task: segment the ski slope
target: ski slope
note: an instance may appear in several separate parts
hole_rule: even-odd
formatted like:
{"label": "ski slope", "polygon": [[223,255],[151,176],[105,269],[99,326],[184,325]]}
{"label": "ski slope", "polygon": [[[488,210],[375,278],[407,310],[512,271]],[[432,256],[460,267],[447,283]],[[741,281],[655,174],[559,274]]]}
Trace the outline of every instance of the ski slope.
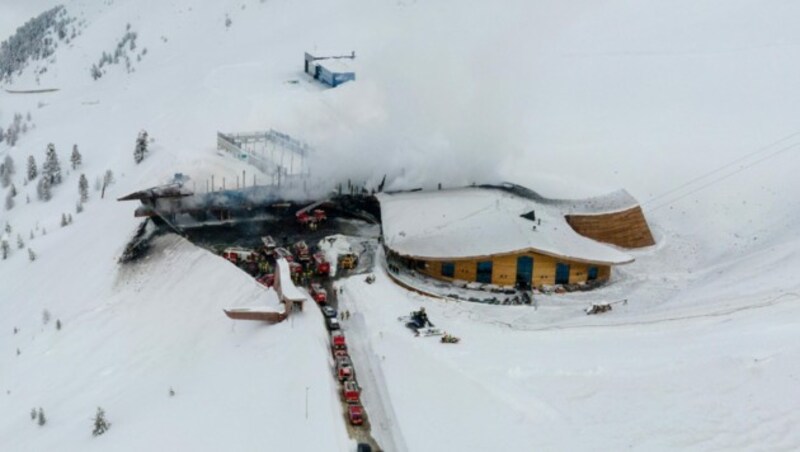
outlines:
{"label": "ski slope", "polygon": [[[15,208],[0,211],[0,225],[11,224],[11,256],[0,263],[0,444],[2,450],[351,450],[329,368],[322,320],[314,309],[274,327],[232,322],[222,314],[223,307],[276,305],[275,297],[223,260],[174,237],[159,237],[148,260],[121,267],[116,261],[138,225],[132,204],[113,201],[121,195],[168,181],[178,172],[191,176],[189,187],[202,191],[211,176],[231,182],[244,170],[264,181],[267,176],[215,150],[216,132],[274,128],[310,143],[317,151],[311,172],[321,179],[378,182],[387,174],[387,188],[448,187],[510,179],[552,198],[585,198],[624,187],[641,202],[659,244],[633,253],[637,261],[614,272],[614,282],[599,291],[540,299],[538,309],[435,302],[393,287],[378,266],[374,286],[357,277],[344,282],[343,302],[355,315],[346,325],[360,341],[355,362],[367,376],[364,394],[376,437],[387,450],[796,449],[798,346],[798,291],[800,200],[797,109],[800,35],[794,22],[800,4],[709,0],[640,5],[629,2],[483,1],[248,0],[207,2],[143,0],[63,1],[70,15],[85,23],[80,36],[59,48],[38,82],[32,66],[0,90],[0,126],[7,127],[15,113],[31,114],[33,126],[13,149],[0,142],[0,158],[11,155],[17,166]],[[302,74],[303,51],[357,51],[357,81],[329,91]],[[47,144],[54,142],[65,172],[49,203],[36,200],[35,183],[23,184],[25,161],[32,154],[41,166]],[[424,304],[436,324],[463,338],[456,347],[414,338],[395,319]],[[96,82],[89,69],[123,37],[128,23],[138,36],[132,73],[115,64]],[[0,0],[0,40],[27,19],[58,2]],[[141,128],[152,136],[151,152],[140,166],[133,163],[134,142]],[[587,318],[581,310],[592,302],[630,300],[607,315]],[[91,438],[91,418],[101,405],[113,426],[106,436]],[[83,213],[75,213],[81,172],[93,187]],[[116,179],[102,200],[93,183],[109,169]],[[84,163],[77,171],[66,169],[72,144],[78,144]],[[41,428],[28,418],[31,408],[43,407],[49,422]],[[17,233],[38,256],[34,263],[16,244]],[[9,94],[4,90],[59,89],[47,94]],[[74,224],[60,228],[61,213],[72,213]]]}

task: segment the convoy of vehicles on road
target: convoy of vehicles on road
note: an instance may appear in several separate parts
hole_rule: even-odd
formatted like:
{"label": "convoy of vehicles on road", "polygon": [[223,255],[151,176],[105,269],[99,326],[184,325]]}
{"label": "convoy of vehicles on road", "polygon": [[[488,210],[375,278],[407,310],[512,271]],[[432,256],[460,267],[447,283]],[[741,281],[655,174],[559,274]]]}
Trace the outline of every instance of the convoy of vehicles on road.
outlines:
{"label": "convoy of vehicles on road", "polygon": [[[347,419],[351,426],[360,427],[366,423],[366,413],[361,403],[361,388],[357,381],[355,371],[340,320],[349,318],[349,311],[339,312],[335,307],[337,293],[329,293],[332,268],[324,253],[318,250],[314,244],[310,245],[304,240],[297,240],[292,243],[284,236],[280,241],[268,235],[261,237],[261,245],[255,249],[248,249],[240,247],[230,247],[223,250],[222,256],[249,273],[261,284],[267,287],[273,287],[276,282],[276,260],[283,258],[287,261],[293,281],[296,285],[306,287],[310,297],[320,307],[326,328],[330,333],[330,345],[334,376],[340,384],[341,396]],[[296,218],[299,224],[308,230],[315,231],[320,224],[328,219],[324,210],[317,208],[307,208],[296,213]],[[359,258],[355,253],[346,253],[338,256],[335,262],[339,274],[357,269]],[[360,447],[369,445],[359,444],[360,450],[369,450]]]}

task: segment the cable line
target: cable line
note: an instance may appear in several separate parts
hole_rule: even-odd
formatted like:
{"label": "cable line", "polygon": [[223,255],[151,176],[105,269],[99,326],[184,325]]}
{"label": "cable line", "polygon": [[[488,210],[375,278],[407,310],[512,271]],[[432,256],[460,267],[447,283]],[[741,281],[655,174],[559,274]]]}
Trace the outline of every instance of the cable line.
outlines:
{"label": "cable line", "polygon": [[648,205],[659,199],[663,198],[699,181],[720,172],[771,148],[792,138],[800,135],[800,131],[796,131],[764,146],[758,149],[724,165],[694,178],[680,185],[661,194],[649,199],[642,204],[642,206]]}
{"label": "cable line", "polygon": [[[688,196],[724,180],[732,176],[751,168],[756,165],[794,148],[800,146],[800,143],[795,143],[778,150],[761,158],[741,167],[738,169],[721,177],[717,178],[706,184],[700,186],[678,197],[649,209],[650,211],[654,211],[676,202]],[[718,173],[718,170],[713,171]]]}

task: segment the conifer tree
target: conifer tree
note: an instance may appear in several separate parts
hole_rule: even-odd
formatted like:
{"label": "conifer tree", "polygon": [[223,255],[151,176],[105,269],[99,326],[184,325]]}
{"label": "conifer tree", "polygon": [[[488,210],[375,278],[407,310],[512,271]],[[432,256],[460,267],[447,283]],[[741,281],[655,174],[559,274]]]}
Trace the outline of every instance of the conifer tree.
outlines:
{"label": "conifer tree", "polygon": [[110,169],[108,170],[107,170],[103,177],[102,185],[101,198],[101,199],[104,198],[105,191],[108,186],[114,182],[114,178],[113,173]]}
{"label": "conifer tree", "polygon": [[98,64],[93,64],[93,65],[90,71],[91,75],[94,80],[97,80],[102,77],[102,72],[98,66],[96,65]]}
{"label": "conifer tree", "polygon": [[37,422],[39,426],[44,426],[46,422],[46,417],[45,417],[43,409],[40,407],[38,411],[37,418]]}
{"label": "conifer tree", "polygon": [[3,188],[8,187],[11,183],[14,172],[14,165],[13,160],[10,156],[6,156],[3,163],[0,166],[0,184]]}
{"label": "conifer tree", "polygon": [[72,151],[71,158],[72,169],[74,170],[79,166],[81,165],[82,161],[82,157],[79,151],[78,152],[78,148],[77,144],[75,144]]}
{"label": "conifer tree", "polygon": [[81,203],[85,203],[88,199],[88,181],[85,174],[81,174],[79,181],[79,189],[80,199]]}
{"label": "conifer tree", "polygon": [[11,191],[9,191],[5,199],[5,209],[8,210],[12,210],[15,205],[14,197],[13,196]]}
{"label": "conifer tree", "polygon": [[28,248],[28,251],[29,259],[31,262],[35,261],[37,256],[36,255],[34,251],[30,248]]}
{"label": "conifer tree", "polygon": [[94,421],[94,428],[92,432],[93,436],[98,436],[103,434],[111,427],[111,423],[106,420],[104,410],[100,407],[98,407]]}
{"label": "conifer tree", "polygon": [[7,259],[10,252],[10,246],[7,240],[3,239],[4,240],[0,240],[0,253],[2,254],[2,258],[3,260]]}
{"label": "conifer tree", "polygon": [[5,166],[7,172],[11,175],[15,174],[16,172],[15,164],[13,160],[10,155],[6,155],[3,162]]}
{"label": "conifer tree", "polygon": [[61,183],[62,179],[60,164],[56,152],[54,144],[50,143],[48,145],[45,162],[43,166],[43,174],[49,179],[51,184],[54,185]]}
{"label": "conifer tree", "polygon": [[30,155],[28,159],[27,168],[27,176],[28,180],[32,180],[36,178],[38,174],[38,170],[35,159],[33,155]]}
{"label": "conifer tree", "polygon": [[61,226],[64,227],[68,225],[67,220],[66,214],[64,213],[62,213],[61,222]]}
{"label": "conifer tree", "polygon": [[146,131],[142,130],[137,137],[134,155],[135,162],[138,164],[142,162],[145,157],[145,155],[148,151],[147,146],[148,135]]}
{"label": "conifer tree", "polygon": [[24,247],[24,242],[20,234],[17,234],[17,245],[18,249],[23,249]]}
{"label": "conifer tree", "polygon": [[37,195],[39,199],[44,201],[48,201],[52,198],[51,179],[45,174],[43,174],[43,177],[41,177],[37,185]]}

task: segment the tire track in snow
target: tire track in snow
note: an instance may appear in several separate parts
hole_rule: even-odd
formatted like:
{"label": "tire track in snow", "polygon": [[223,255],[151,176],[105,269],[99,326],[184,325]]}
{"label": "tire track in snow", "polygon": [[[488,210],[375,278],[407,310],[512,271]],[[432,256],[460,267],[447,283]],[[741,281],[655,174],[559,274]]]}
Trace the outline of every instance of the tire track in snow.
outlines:
{"label": "tire track in snow", "polygon": [[[511,329],[522,331],[547,331],[598,328],[603,328],[633,326],[655,324],[687,320],[722,317],[745,311],[760,309],[776,305],[780,303],[782,298],[789,296],[796,298],[800,298],[800,294],[793,292],[788,292],[776,296],[762,303],[736,307],[710,312],[671,317],[658,318],[646,320],[623,322],[600,324],[596,323],[592,324],[574,325],[559,326],[557,325],[535,328],[529,328],[509,322],[496,320],[484,322],[507,327]],[[470,315],[471,320],[480,320],[474,318]]]}

